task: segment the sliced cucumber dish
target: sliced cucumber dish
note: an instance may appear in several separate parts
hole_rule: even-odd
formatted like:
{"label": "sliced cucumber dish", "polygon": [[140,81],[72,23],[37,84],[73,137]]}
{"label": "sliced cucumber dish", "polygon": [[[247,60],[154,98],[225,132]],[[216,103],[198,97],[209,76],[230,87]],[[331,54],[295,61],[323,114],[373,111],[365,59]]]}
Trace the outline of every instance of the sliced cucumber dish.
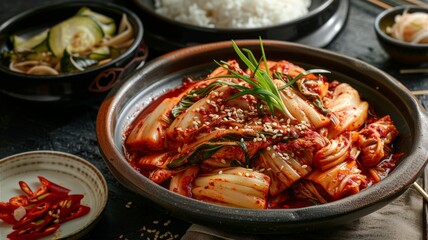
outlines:
{"label": "sliced cucumber dish", "polygon": [[[123,24],[125,15],[123,16],[118,28],[115,19],[95,11],[87,7],[82,7],[75,15],[47,29],[44,29],[34,34],[27,33],[18,35],[16,34],[10,36],[13,49],[8,50],[4,50],[0,53],[0,57],[8,59],[11,63],[10,68],[14,71],[25,73],[35,71],[28,71],[29,66],[35,66],[40,65],[47,66],[61,73],[72,73],[77,72],[106,63],[117,57],[129,47],[129,41],[133,42],[133,36],[118,43],[117,39],[122,39],[124,34],[121,31],[117,32],[117,29],[122,29],[125,23],[128,28],[132,27],[127,20]],[[45,74],[50,74],[55,71],[50,71]],[[41,71],[36,71],[39,75]]]}

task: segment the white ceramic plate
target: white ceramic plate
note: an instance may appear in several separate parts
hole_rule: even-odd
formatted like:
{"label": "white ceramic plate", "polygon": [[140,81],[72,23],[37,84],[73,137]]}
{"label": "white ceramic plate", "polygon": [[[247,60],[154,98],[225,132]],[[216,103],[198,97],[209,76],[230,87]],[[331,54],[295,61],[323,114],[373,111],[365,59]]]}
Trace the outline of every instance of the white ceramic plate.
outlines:
{"label": "white ceramic plate", "polygon": [[[49,180],[65,187],[71,190],[70,194],[84,194],[81,204],[91,207],[89,214],[65,223],[52,235],[43,239],[57,239],[61,238],[72,239],[77,239],[87,233],[95,224],[99,219],[107,203],[108,195],[107,183],[99,170],[89,162],[76,156],[67,153],[52,151],[33,151],[19,154],[0,159],[0,201],[7,201],[12,197],[18,195],[23,195],[18,183],[21,180],[26,181],[33,190],[40,184],[38,176],[43,176]],[[0,239],[7,239],[6,235],[13,231],[11,225],[7,224],[0,220]]]}

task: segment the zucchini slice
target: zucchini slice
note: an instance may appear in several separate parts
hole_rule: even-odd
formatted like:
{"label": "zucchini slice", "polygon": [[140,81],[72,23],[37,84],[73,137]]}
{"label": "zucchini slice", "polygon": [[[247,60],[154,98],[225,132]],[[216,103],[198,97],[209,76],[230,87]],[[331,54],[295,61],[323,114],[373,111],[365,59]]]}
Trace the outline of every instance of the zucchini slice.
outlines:
{"label": "zucchini slice", "polygon": [[94,18],[94,19],[101,27],[106,35],[108,35],[113,36],[116,32],[116,24],[114,19],[93,11],[90,8],[84,7],[78,11],[76,15],[81,16],[86,16]]}
{"label": "zucchini slice", "polygon": [[98,48],[97,48],[92,51],[89,55],[88,57],[92,59],[99,60],[101,60],[106,59],[111,57],[111,52],[109,47],[107,46],[103,46]]}
{"label": "zucchini slice", "polygon": [[77,13],[76,15],[85,16],[89,16],[93,17],[99,21],[100,22],[104,24],[109,24],[115,21],[111,18],[99,13],[92,11],[90,8],[86,7],[82,7]]}
{"label": "zucchini slice", "polygon": [[12,38],[14,49],[18,50],[16,51],[21,51],[30,50],[42,44],[46,39],[48,35],[49,29],[47,29],[29,38],[23,37],[24,36],[13,35]]}
{"label": "zucchini slice", "polygon": [[69,54],[67,50],[64,50],[63,56],[60,63],[61,67],[61,71],[65,73],[71,73],[83,71],[87,68],[94,66],[98,64],[98,60],[94,60],[94,59],[80,57]]}
{"label": "zucchini slice", "polygon": [[84,51],[92,47],[100,42],[104,38],[104,33],[100,26],[90,17],[84,16],[74,16],[52,27],[49,33],[48,40],[48,46],[55,57],[61,58],[63,55],[65,49],[72,53]]}

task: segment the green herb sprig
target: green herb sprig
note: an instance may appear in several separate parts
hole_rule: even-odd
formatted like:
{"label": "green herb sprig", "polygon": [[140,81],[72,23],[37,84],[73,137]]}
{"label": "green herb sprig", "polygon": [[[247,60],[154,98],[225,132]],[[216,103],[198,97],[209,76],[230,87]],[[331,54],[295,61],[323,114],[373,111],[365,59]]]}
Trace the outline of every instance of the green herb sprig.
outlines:
{"label": "green herb sprig", "polygon": [[[311,69],[298,74],[296,77],[292,78],[291,76],[287,75],[286,74],[287,81],[285,85],[278,87],[278,90],[282,90],[295,84],[298,80],[307,75],[312,74],[318,74],[327,73],[331,73],[330,71],[322,69]],[[283,74],[276,72],[275,71],[276,76],[280,79],[284,79],[281,77],[281,78],[279,77]]]}
{"label": "green herb sprig", "polygon": [[[312,74],[317,74],[330,73],[330,71],[322,69],[312,69],[303,72],[294,77],[277,72],[272,73],[274,78],[285,82],[284,85],[277,87],[274,82],[274,80],[270,74],[264,49],[262,40],[260,37],[260,45],[262,56],[260,60],[257,60],[251,50],[243,48],[242,50],[237,46],[236,42],[232,40],[232,46],[239,57],[254,74],[251,76],[239,73],[233,70],[227,62],[221,61],[219,62],[215,61],[218,65],[229,71],[232,75],[218,76],[215,78],[237,78],[242,80],[251,85],[251,88],[236,83],[219,80],[218,82],[222,84],[228,85],[236,89],[240,90],[240,92],[233,95],[231,99],[239,97],[248,94],[255,96],[260,102],[264,102],[270,110],[272,115],[278,110],[287,117],[291,119],[295,119],[284,105],[280,95],[280,91],[297,84],[297,81],[307,75]],[[324,115],[330,115],[330,113],[323,105],[322,101],[317,98],[313,105],[317,106],[322,111]],[[259,64],[264,64],[265,68],[261,69]],[[301,88],[295,87],[299,90]]]}
{"label": "green herb sprig", "polygon": [[[227,76],[219,76],[216,78],[238,78],[250,84],[252,88],[240,85],[235,83],[223,81],[217,81],[240,90],[240,92],[232,96],[231,99],[239,97],[244,95],[249,94],[254,96],[266,104],[273,116],[275,114],[275,110],[279,110],[283,114],[289,118],[294,119],[294,118],[285,107],[281,99],[278,89],[274,83],[269,71],[268,65],[261,38],[260,39],[260,44],[262,56],[259,62],[251,51],[251,50],[245,48],[241,50],[232,39],[232,46],[239,57],[252,72],[252,76],[241,74],[231,69],[231,67],[225,62],[215,62],[220,66],[228,70],[232,74]],[[264,69],[260,68],[260,63],[265,65]]]}

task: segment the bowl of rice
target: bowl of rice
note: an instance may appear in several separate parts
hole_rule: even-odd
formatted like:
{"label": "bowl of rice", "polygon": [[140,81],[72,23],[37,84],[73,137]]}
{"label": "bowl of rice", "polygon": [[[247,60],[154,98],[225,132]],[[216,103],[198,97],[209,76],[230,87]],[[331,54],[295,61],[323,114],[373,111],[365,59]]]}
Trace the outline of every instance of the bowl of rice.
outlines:
{"label": "bowl of rice", "polygon": [[341,5],[348,1],[330,0],[239,0],[235,1],[221,0],[209,0],[205,1],[191,0],[133,0],[140,9],[140,16],[145,25],[145,38],[148,45],[153,49],[164,52],[192,45],[234,39],[251,39],[258,38],[288,41],[295,41],[316,31],[335,15]]}

